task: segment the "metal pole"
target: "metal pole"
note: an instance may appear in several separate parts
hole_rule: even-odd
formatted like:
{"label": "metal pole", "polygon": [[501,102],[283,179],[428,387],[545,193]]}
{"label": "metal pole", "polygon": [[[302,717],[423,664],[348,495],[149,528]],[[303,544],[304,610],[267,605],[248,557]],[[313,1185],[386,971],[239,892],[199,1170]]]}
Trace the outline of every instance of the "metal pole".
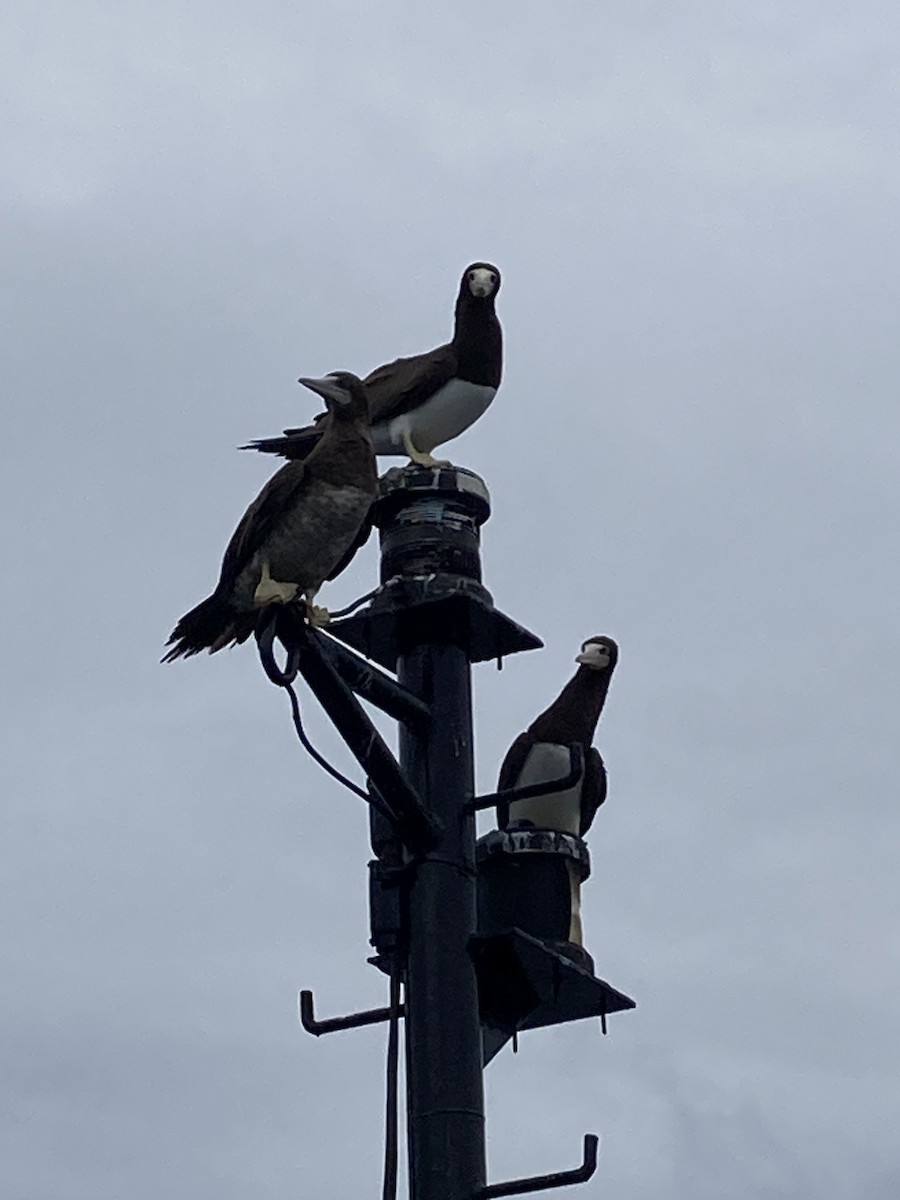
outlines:
{"label": "metal pole", "polygon": [[[302,626],[292,634],[278,614],[256,632],[264,668],[272,682],[287,688],[299,668],[370,779],[371,844],[376,857],[370,865],[371,962],[391,976],[391,1007],[317,1022],[311,992],[301,993],[301,1022],[313,1035],[390,1020],[385,1195],[396,1188],[396,1033],[399,1016],[405,1016],[409,1200],[480,1200],[566,1186],[589,1179],[596,1167],[597,1136],[585,1135],[583,1165],[573,1170],[486,1185],[483,1066],[517,1030],[610,1013],[635,1004],[593,975],[591,959],[581,949],[577,962],[562,943],[570,926],[568,884],[564,924],[533,932],[510,926],[510,902],[518,913],[520,881],[501,879],[505,894],[483,875],[482,928],[479,933],[475,814],[490,802],[568,787],[581,773],[580,748],[573,745],[569,776],[475,798],[470,665],[539,646],[541,641],[497,610],[481,581],[480,527],[490,515],[490,498],[482,479],[460,468],[410,467],[385,473],[374,517],[381,539],[381,581],[369,608],[331,626],[329,639]],[[354,691],[398,719],[399,764],[356,699]],[[273,643],[276,634],[289,654],[284,672],[274,660]],[[499,832],[482,840],[482,866],[494,852],[493,840],[511,837]],[[371,661],[397,673],[398,683],[371,665]],[[298,734],[304,739],[292,691]],[[405,1004],[400,1006],[400,981],[405,985]]]}
{"label": "metal pole", "polygon": [[476,931],[475,820],[468,806],[474,788],[470,664],[466,651],[455,645],[434,642],[415,646],[399,659],[399,681],[431,706],[433,718],[428,732],[401,732],[400,761],[410,781],[444,826],[438,844],[418,860],[409,893],[409,950],[406,986],[406,1026],[410,1200],[473,1200],[485,1183],[486,1168],[481,1039],[476,976],[468,942]]}
{"label": "metal pole", "polygon": [[372,818],[373,848],[379,859],[372,877],[373,940],[382,969],[404,958],[408,1149],[411,1200],[477,1200],[486,1181],[482,1038],[476,970],[471,951],[477,928],[471,664],[540,645],[539,640],[496,610],[481,580],[480,527],[490,516],[490,498],[483,480],[465,469],[408,467],[385,473],[375,516],[381,542],[381,588],[368,611],[335,624],[333,635],[399,675],[399,693],[416,697],[430,711],[430,720],[413,719],[401,724],[399,743],[401,773],[434,819],[435,840],[415,853],[402,847],[377,813]]}

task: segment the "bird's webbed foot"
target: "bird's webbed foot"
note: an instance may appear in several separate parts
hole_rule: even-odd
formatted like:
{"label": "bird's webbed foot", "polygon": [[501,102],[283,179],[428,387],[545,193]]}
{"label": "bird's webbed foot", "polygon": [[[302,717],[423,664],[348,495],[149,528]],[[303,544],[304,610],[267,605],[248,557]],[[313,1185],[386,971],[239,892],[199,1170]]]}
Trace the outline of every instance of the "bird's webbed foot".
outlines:
{"label": "bird's webbed foot", "polygon": [[254,593],[254,603],[262,608],[271,603],[289,603],[297,596],[298,588],[297,583],[284,582],[274,579],[271,575],[268,561],[263,561],[261,565],[260,578]]}
{"label": "bird's webbed foot", "polygon": [[449,467],[453,464],[448,460],[440,460],[435,458],[428,452],[423,452],[418,450],[413,443],[409,433],[403,433],[403,442],[404,448],[411,461],[417,465],[424,467],[433,468]]}
{"label": "bird's webbed foot", "polygon": [[327,608],[314,605],[307,605],[307,613],[309,624],[314,628],[320,628],[328,625],[331,620],[330,612]]}
{"label": "bird's webbed foot", "polygon": [[327,608],[315,605],[313,602],[316,592],[311,589],[304,593],[303,600],[304,600],[306,617],[310,626],[314,628],[320,628],[329,624],[331,619],[329,611]]}

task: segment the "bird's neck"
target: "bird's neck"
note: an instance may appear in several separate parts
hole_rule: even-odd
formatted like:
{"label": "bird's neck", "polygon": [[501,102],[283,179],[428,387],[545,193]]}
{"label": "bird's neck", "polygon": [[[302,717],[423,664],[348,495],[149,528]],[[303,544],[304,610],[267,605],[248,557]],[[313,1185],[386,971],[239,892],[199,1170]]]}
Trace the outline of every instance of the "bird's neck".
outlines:
{"label": "bird's neck", "polygon": [[329,428],[316,450],[317,454],[329,454],[332,459],[330,474],[332,482],[359,485],[365,483],[375,488],[377,484],[377,469],[370,428],[367,420],[343,413],[332,413],[329,417]]}
{"label": "bird's neck", "polygon": [[589,667],[580,666],[574,676],[564,687],[554,703],[532,723],[528,730],[539,740],[568,745],[576,741],[587,746],[592,740],[608,690],[608,676]]}
{"label": "bird's neck", "polygon": [[463,298],[458,301],[456,309],[453,346],[457,359],[459,377],[470,382],[499,387],[502,350],[502,331],[491,302],[472,302]]}

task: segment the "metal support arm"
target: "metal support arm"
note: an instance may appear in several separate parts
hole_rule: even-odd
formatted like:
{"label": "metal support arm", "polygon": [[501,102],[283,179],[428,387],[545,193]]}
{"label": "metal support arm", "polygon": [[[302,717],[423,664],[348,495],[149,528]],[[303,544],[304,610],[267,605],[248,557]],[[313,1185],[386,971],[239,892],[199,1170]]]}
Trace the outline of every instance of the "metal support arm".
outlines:
{"label": "metal support arm", "polygon": [[[327,1033],[376,1024],[388,1021],[391,1016],[391,1010],[387,1008],[368,1010],[342,1017],[317,1020],[314,1014],[313,993],[309,990],[303,990],[299,993],[298,1006],[298,1016],[304,1029],[315,1036],[320,1036]],[[402,1003],[399,1008],[399,1017],[405,1015]]]}
{"label": "metal support arm", "polygon": [[394,719],[416,729],[425,729],[431,719],[431,711],[428,705],[384,672],[333,638],[318,631],[310,631],[310,635],[321,648],[350,689]]}
{"label": "metal support arm", "polygon": [[[270,679],[281,686],[288,687],[299,670],[365,773],[372,787],[384,805],[400,837],[416,851],[433,846],[440,835],[441,824],[427,807],[353,693],[341,677],[334,664],[299,615],[286,606],[277,605],[261,622],[257,634],[261,660]],[[274,661],[273,642],[276,636],[286,648],[288,657],[286,670],[280,673]]]}
{"label": "metal support arm", "polygon": [[587,1133],[584,1137],[583,1160],[581,1166],[572,1170],[539,1176],[535,1176],[486,1186],[479,1190],[473,1200],[492,1200],[496,1198],[542,1191],[584,1182],[590,1179],[596,1170],[598,1153],[599,1137]]}
{"label": "metal support arm", "polygon": [[546,781],[503,790],[473,798],[469,810],[475,812],[488,809],[502,803],[510,804],[519,801],[538,797],[560,791],[564,791],[575,785],[582,776],[584,768],[584,754],[582,746],[578,743],[574,743],[569,747],[570,761],[570,769],[566,775],[555,780]]}

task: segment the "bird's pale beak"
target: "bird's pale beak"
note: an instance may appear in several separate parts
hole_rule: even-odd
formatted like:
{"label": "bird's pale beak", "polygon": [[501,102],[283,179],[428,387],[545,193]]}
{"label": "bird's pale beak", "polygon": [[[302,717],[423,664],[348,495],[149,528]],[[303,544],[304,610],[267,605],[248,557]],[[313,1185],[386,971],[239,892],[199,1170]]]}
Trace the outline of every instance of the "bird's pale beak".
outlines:
{"label": "bird's pale beak", "polygon": [[576,656],[575,661],[580,664],[602,669],[609,665],[610,657],[608,652],[601,648],[594,647],[592,650],[583,651]]}
{"label": "bird's pale beak", "polygon": [[334,376],[326,375],[325,377],[319,378],[300,377],[298,382],[316,393],[326,400],[341,405],[349,404],[351,397],[346,388],[342,386]]}

